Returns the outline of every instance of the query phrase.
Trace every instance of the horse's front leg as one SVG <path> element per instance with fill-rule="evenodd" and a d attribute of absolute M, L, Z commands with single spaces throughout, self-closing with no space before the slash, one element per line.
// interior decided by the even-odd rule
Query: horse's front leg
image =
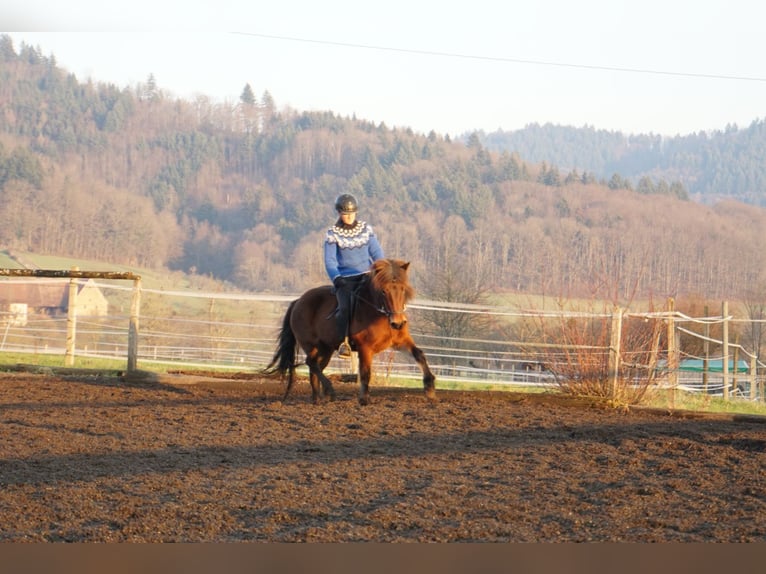
<path fill-rule="evenodd" d="M 371 377 L 373 354 L 365 350 L 364 351 L 360 350 L 358 354 L 358 377 L 359 383 L 358 400 L 360 405 L 364 406 L 369 404 L 370 398 L 369 385 Z"/>
<path fill-rule="evenodd" d="M 421 369 L 423 376 L 423 383 L 425 395 L 429 401 L 434 402 L 436 401 L 435 385 L 435 377 L 430 368 L 426 359 L 425 354 L 420 348 L 413 344 L 411 345 L 411 354 Z"/>
<path fill-rule="evenodd" d="M 435 377 L 429 366 L 424 352 L 417 346 L 412 338 L 406 325 L 403 329 L 399 330 L 392 343 L 393 347 L 402 352 L 406 350 L 411 354 L 421 370 L 423 375 L 423 385 L 426 398 L 432 403 L 436 402 L 435 383 Z"/>

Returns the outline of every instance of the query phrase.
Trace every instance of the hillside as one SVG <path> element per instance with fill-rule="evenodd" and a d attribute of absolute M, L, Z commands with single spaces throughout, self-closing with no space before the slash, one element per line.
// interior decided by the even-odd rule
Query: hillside
<path fill-rule="evenodd" d="M 598 179 L 609 180 L 616 174 L 631 183 L 633 188 L 640 189 L 657 185 L 659 180 L 679 182 L 697 202 L 712 204 L 723 198 L 735 199 L 752 205 L 766 206 L 766 165 L 762 162 L 766 143 L 766 119 L 755 121 L 744 129 L 732 124 L 722 131 L 705 132 L 668 138 L 653 134 L 630 135 L 585 126 L 580 128 L 547 124 L 543 125 L 533 124 L 512 132 L 499 131 L 491 133 L 466 134 L 462 139 L 466 141 L 473 136 L 491 151 L 517 153 L 528 161 L 539 163 L 545 161 L 567 171 L 575 169 L 592 173 Z"/>
<path fill-rule="evenodd" d="M 413 282 L 424 297 L 473 303 L 490 292 L 542 293 L 554 297 L 598 295 L 623 302 L 635 296 L 662 299 L 668 296 L 751 297 L 763 281 L 765 210 L 733 201 L 708 205 L 687 200 L 687 190 L 672 179 L 652 179 L 652 185 L 634 186 L 620 174 L 604 182 L 585 169 L 561 171 L 554 161 L 537 162 L 517 153 L 495 152 L 475 137 L 463 143 L 432 133 L 424 135 L 324 112 L 305 112 L 279 107 L 267 91 L 257 98 L 247 84 L 237 104 L 215 104 L 202 96 L 190 102 L 168 97 L 152 78 L 134 87 L 82 83 L 32 46 L 14 47 L 7 36 L 0 39 L 0 248 L 97 260 L 139 267 L 174 270 L 228 281 L 239 288 L 294 292 L 326 280 L 319 252 L 325 228 L 334 221 L 333 200 L 341 192 L 352 192 L 361 200 L 361 216 L 374 226 L 388 255 L 413 261 Z"/>

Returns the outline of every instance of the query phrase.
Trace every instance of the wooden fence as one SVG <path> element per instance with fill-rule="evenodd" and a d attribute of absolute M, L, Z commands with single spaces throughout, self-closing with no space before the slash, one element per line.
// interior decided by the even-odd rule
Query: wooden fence
<path fill-rule="evenodd" d="M 69 270 L 21 269 L 0 269 L 0 276 L 15 277 L 54 278 L 70 278 L 67 311 L 67 328 L 65 365 L 70 367 L 74 365 L 77 316 L 77 279 L 128 280 L 133 281 L 133 286 L 128 331 L 127 371 L 131 372 L 137 370 L 139 321 L 140 309 L 141 276 L 128 272 L 92 271 L 82 271 L 76 268 Z"/>
<path fill-rule="evenodd" d="M 126 272 L 73 270 L 0 269 L 0 277 L 70 279 L 69 300 L 63 304 L 57 329 L 48 328 L 44 316 L 35 328 L 27 328 L 27 340 L 33 340 L 34 349 L 48 345 L 48 332 L 62 340 L 66 331 L 65 365 L 74 366 L 76 348 L 78 355 L 127 357 L 127 371 L 137 371 L 139 359 L 152 363 L 209 365 L 227 368 L 256 368 L 268 361 L 273 351 L 274 335 L 291 295 L 283 295 L 142 289 L 140 276 Z M 708 392 L 707 377 L 722 379 L 715 385 L 727 399 L 732 391 L 747 398 L 764 400 L 763 367 L 755 353 L 729 341 L 729 324 L 732 319 L 725 301 L 716 317 L 692 318 L 676 311 L 671 299 L 663 312 L 639 313 L 618 307 L 596 314 L 534 311 L 416 300 L 409 306 L 413 313 L 433 311 L 463 313 L 502 317 L 514 321 L 532 317 L 560 317 L 585 321 L 597 318 L 606 326 L 609 336 L 595 348 L 586 340 L 572 346 L 553 341 L 539 343 L 494 337 L 490 340 L 443 337 L 425 330 L 414 334 L 433 362 L 432 368 L 444 380 L 551 385 L 554 381 L 555 349 L 567 349 L 567 353 L 586 352 L 603 356 L 608 373 L 608 384 L 614 393 L 624 374 L 640 365 L 625 333 L 630 331 L 631 321 L 658 321 L 666 331 L 667 349 L 657 349 L 658 339 L 652 343 L 647 369 L 658 374 L 669 387 Z M 103 283 L 99 287 L 122 291 L 131 298 L 121 298 L 123 313 L 108 318 L 80 317 L 80 346 L 75 345 L 78 328 L 78 279 L 133 281 L 133 288 Z M 699 360 L 703 367 L 701 386 L 686 381 L 681 363 L 690 359 Z M 694 357 L 682 349 L 679 340 L 681 334 L 707 341 L 702 357 Z M 721 325 L 722 337 L 716 340 L 684 328 L 686 322 Z M 178 301 L 192 298 L 209 299 L 209 303 L 194 306 L 195 315 L 186 315 L 189 306 L 158 304 L 158 299 Z M 392 354 L 383 358 L 386 373 L 409 374 L 412 365 L 395 362 Z M 750 358 L 744 383 L 740 371 L 728 372 L 731 357 L 738 366 L 740 357 Z M 22 331 L 8 318 L 2 342 L 4 348 L 6 335 L 20 337 Z M 713 362 L 723 364 L 723 372 L 708 372 L 707 366 Z M 96 328 L 108 328 L 101 337 L 94 342 Z M 83 347 L 83 340 L 102 347 L 98 349 Z M 715 355 L 708 354 L 708 342 L 715 346 Z M 139 346 L 139 315 L 143 329 Z M 66 322 L 63 326 L 66 305 Z"/>

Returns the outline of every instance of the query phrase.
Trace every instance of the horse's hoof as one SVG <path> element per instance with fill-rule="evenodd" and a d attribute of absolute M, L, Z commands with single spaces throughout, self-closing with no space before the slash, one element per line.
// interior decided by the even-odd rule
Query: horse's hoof
<path fill-rule="evenodd" d="M 358 400 L 360 406 L 365 406 L 369 405 L 370 400 L 368 396 L 360 396 Z"/>

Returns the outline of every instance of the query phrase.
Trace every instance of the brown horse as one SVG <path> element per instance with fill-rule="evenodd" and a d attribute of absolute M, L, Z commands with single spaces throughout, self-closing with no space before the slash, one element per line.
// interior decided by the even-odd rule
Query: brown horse
<path fill-rule="evenodd" d="M 394 259 L 382 259 L 373 263 L 368 272 L 363 275 L 356 292 L 350 324 L 349 342 L 359 357 L 359 404 L 369 404 L 369 386 L 373 356 L 389 348 L 409 351 L 422 370 L 425 395 L 431 401 L 435 401 L 435 378 L 429 367 L 423 351 L 416 346 L 409 332 L 405 310 L 406 304 L 414 295 L 414 290 L 408 281 L 407 271 L 410 263 Z M 289 305 L 282 324 L 275 353 L 264 373 L 288 375 L 287 386 L 283 400 L 287 398 L 294 382 L 297 345 L 305 352 L 314 404 L 318 403 L 322 392 L 332 400 L 335 396 L 332 384 L 323 372 L 343 337 L 338 331 L 334 315 L 337 301 L 331 285 L 312 288 Z"/>

